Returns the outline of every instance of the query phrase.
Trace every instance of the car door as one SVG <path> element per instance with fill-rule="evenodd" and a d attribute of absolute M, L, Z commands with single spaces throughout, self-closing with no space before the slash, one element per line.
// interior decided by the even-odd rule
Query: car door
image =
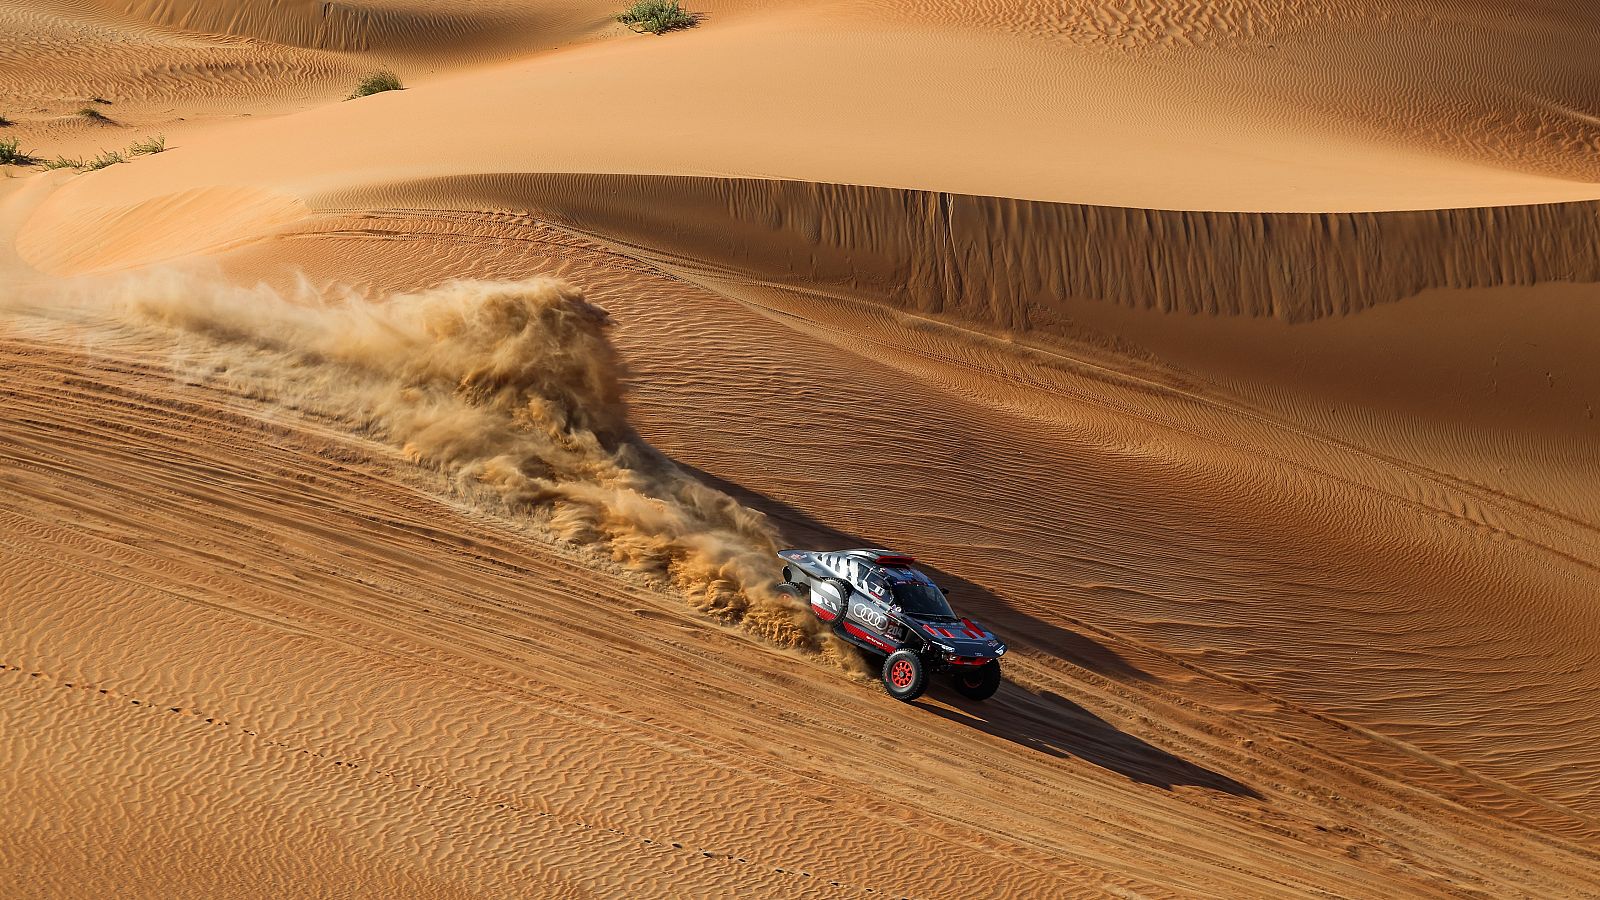
<path fill-rule="evenodd" d="M 875 636 L 886 639 L 894 623 L 888 612 L 887 598 L 890 596 L 887 583 L 878 572 L 860 564 L 853 564 L 850 581 L 855 589 L 850 599 L 847 619 Z"/>
<path fill-rule="evenodd" d="M 875 570 L 868 586 L 869 592 L 874 599 L 874 605 L 882 615 L 882 626 L 877 631 L 889 644 L 899 645 L 904 637 L 903 627 L 897 617 L 898 608 L 895 604 L 891 585 L 888 577 L 880 570 Z"/>

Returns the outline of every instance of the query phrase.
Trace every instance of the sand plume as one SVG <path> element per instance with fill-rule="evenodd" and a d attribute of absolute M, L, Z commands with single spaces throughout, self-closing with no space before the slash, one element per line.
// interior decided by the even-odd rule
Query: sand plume
<path fill-rule="evenodd" d="M 185 345 L 192 364 L 252 395 L 344 421 L 400 447 L 410 460 L 445 474 L 463 496 L 533 519 L 566 541 L 597 548 L 621 565 L 672 586 L 703 612 L 786 646 L 816 650 L 830 642 L 798 605 L 771 591 L 771 558 L 778 536 L 765 517 L 695 480 L 637 439 L 626 422 L 619 362 L 606 335 L 610 317 L 570 285 L 544 277 L 512 282 L 459 281 L 371 304 L 347 290 L 320 293 L 305 284 L 286 294 L 265 286 L 241 288 L 189 274 L 166 272 L 115 283 L 79 286 L 74 306 L 109 304 L 122 317 L 203 338 L 204 346 Z"/>

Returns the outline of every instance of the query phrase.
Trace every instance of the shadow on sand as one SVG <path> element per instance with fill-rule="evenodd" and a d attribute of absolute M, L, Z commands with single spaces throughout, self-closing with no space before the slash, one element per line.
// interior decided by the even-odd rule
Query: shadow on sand
<path fill-rule="evenodd" d="M 1263 798 L 1257 791 L 1231 778 L 1184 759 L 1125 732 L 1065 698 L 1048 691 L 1037 695 L 1009 683 L 989 701 L 970 701 L 950 691 L 936 688 L 938 699 L 958 708 L 950 709 L 921 701 L 915 705 L 935 715 L 1057 758 L 1077 758 L 1141 783 L 1169 790 L 1176 786 L 1189 785 L 1251 799 Z"/>
<path fill-rule="evenodd" d="M 987 701 L 969 701 L 943 685 L 942 679 L 932 687 L 937 697 L 956 709 L 920 702 L 916 706 L 943 718 L 1058 758 L 1075 757 L 1145 784 L 1170 789 L 1178 785 L 1191 785 L 1258 800 L 1262 795 L 1238 781 L 1185 760 L 1121 730 L 1053 691 L 1034 694 L 1014 684 L 1003 685 L 1000 693 Z M 1029 646 L 1088 670 L 1123 681 L 1150 680 L 1149 676 L 1115 651 L 1086 636 L 1037 619 L 1015 609 L 984 588 L 920 562 L 919 566 L 950 590 L 959 610 L 970 613 L 1001 635 L 1024 636 Z M 794 507 L 675 460 L 676 465 L 743 504 L 767 514 L 795 546 L 828 547 L 884 546 L 881 542 L 832 529 Z"/>

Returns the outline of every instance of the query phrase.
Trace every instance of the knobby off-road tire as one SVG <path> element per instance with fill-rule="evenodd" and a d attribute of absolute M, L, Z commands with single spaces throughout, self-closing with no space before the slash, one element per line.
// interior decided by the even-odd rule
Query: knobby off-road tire
<path fill-rule="evenodd" d="M 890 654 L 885 660 L 881 672 L 882 681 L 887 692 L 896 699 L 908 702 L 914 700 L 923 694 L 927 687 L 928 673 L 920 656 L 915 650 L 903 649 Z"/>
<path fill-rule="evenodd" d="M 809 589 L 805 586 L 787 581 L 783 581 L 775 589 L 779 594 L 793 598 L 804 604 L 809 605 Z"/>
<path fill-rule="evenodd" d="M 848 583 L 840 579 L 827 579 L 824 583 L 833 586 L 840 599 L 840 606 L 837 617 L 831 623 L 840 626 L 845 621 L 848 614 L 853 590 Z"/>
<path fill-rule="evenodd" d="M 952 685 L 957 692 L 970 699 L 979 700 L 987 699 L 995 694 L 1001 682 L 1000 663 L 996 660 L 981 666 L 961 667 L 952 673 Z"/>

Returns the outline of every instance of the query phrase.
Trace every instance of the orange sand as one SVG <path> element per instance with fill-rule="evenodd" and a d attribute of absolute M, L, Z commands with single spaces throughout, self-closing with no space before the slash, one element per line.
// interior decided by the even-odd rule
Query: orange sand
<path fill-rule="evenodd" d="M 160 132 L 169 151 L 89 173 L 6 166 L 0 218 L 0 896 L 1600 897 L 1600 482 L 1600 287 L 1600 69 L 1592 52 L 1600 20 L 1588 4 L 1342 0 L 707 2 L 693 30 L 635 36 L 600 2 L 36 0 L 0 5 L 0 136 L 41 157 L 92 155 Z M 1001 693 L 979 704 L 938 689 L 910 706 L 887 698 L 857 659 L 769 590 L 776 546 L 896 546 L 923 558 L 959 604 L 1013 644 Z M 383 67 L 409 89 L 345 102 L 356 79 Z"/>

